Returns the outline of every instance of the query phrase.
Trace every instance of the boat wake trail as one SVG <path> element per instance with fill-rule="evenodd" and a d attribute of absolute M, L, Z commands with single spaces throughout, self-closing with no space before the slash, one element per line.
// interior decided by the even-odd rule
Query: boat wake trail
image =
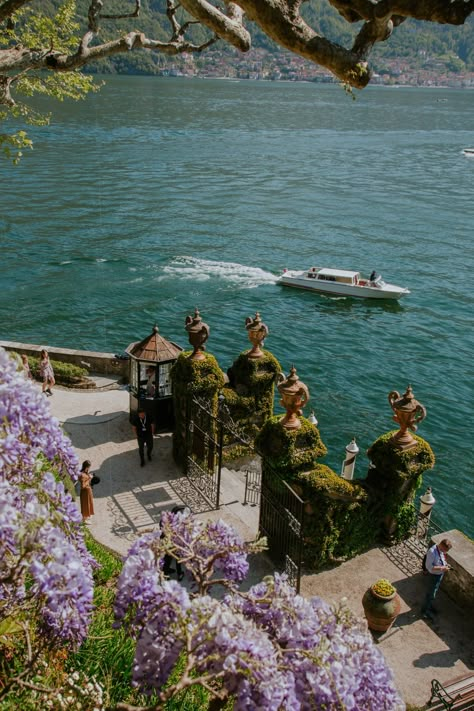
<path fill-rule="evenodd" d="M 160 279 L 170 278 L 170 277 L 198 282 L 203 282 L 213 279 L 218 279 L 231 285 L 243 288 L 254 288 L 264 284 L 275 283 L 277 278 L 274 274 L 256 267 L 250 267 L 238 263 L 209 260 L 196 258 L 189 256 L 178 256 L 168 265 L 163 268 L 164 275 Z"/>

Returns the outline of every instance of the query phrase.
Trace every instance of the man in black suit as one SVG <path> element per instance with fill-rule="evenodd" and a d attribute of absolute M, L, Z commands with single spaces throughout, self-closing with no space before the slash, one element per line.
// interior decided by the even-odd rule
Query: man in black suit
<path fill-rule="evenodd" d="M 152 460 L 153 440 L 155 429 L 151 416 L 146 414 L 143 406 L 139 406 L 137 415 L 132 422 L 132 426 L 137 439 L 141 464 L 142 468 L 145 464 L 144 450 L 146 445 L 148 460 Z"/>

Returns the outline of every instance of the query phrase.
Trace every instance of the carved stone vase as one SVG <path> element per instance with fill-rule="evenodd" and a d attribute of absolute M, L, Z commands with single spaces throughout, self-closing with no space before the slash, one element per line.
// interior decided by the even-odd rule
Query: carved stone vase
<path fill-rule="evenodd" d="M 254 359 L 263 357 L 264 353 L 261 349 L 269 332 L 267 326 L 263 323 L 259 312 L 256 313 L 254 318 L 248 317 L 245 322 L 249 340 L 252 344 L 252 349 L 247 353 L 248 357 Z"/>
<path fill-rule="evenodd" d="M 400 612 L 401 607 L 401 603 L 399 595 L 396 591 L 392 594 L 388 596 L 383 596 L 379 595 L 370 587 L 365 593 L 363 597 L 362 602 L 369 629 L 373 631 L 382 633 L 389 630 Z"/>
<path fill-rule="evenodd" d="M 204 360 L 206 355 L 202 352 L 205 350 L 204 344 L 209 337 L 210 330 L 208 325 L 202 321 L 199 310 L 196 308 L 193 316 L 186 316 L 185 328 L 188 333 L 188 338 L 190 343 L 193 347 L 193 351 L 189 358 L 192 360 Z"/>
<path fill-rule="evenodd" d="M 280 421 L 281 425 L 287 429 L 297 429 L 301 427 L 301 422 L 298 415 L 302 415 L 302 409 L 309 399 L 309 391 L 306 385 L 298 379 L 294 366 L 292 366 L 288 378 L 284 377 L 277 386 L 279 392 L 281 396 L 280 404 L 286 409 L 286 414 Z"/>

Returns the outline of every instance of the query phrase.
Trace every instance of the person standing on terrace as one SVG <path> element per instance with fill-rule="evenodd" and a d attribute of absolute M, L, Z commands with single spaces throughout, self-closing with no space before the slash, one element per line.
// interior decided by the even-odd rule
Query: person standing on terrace
<path fill-rule="evenodd" d="M 53 394 L 51 388 L 55 383 L 54 371 L 50 362 L 48 353 L 45 349 L 41 349 L 41 356 L 39 366 L 40 375 L 43 381 L 42 392 L 50 396 Z"/>
<path fill-rule="evenodd" d="M 137 414 L 132 423 L 132 427 L 137 440 L 141 465 L 143 467 L 145 464 L 145 458 L 144 451 L 146 445 L 148 461 L 152 460 L 153 438 L 155 431 L 154 424 L 151 416 L 146 414 L 144 407 L 140 405 Z"/>
<path fill-rule="evenodd" d="M 452 543 L 449 539 L 445 538 L 439 544 L 435 544 L 429 548 L 426 557 L 426 569 L 428 573 L 427 580 L 427 590 L 425 600 L 421 611 L 424 618 L 433 621 L 433 615 L 438 611 L 432 606 L 438 591 L 445 572 L 451 568 L 447 563 L 445 555 L 452 547 Z"/>
<path fill-rule="evenodd" d="M 94 507 L 92 487 L 93 474 L 90 471 L 91 463 L 89 460 L 85 460 L 82 465 L 79 475 L 80 489 L 80 500 L 81 512 L 84 522 L 88 518 L 94 515 Z"/>

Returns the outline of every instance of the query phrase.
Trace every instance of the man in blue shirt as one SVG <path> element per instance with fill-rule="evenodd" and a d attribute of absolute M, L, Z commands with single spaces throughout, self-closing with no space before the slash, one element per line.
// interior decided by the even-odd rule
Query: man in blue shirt
<path fill-rule="evenodd" d="M 434 611 L 433 607 L 433 603 L 439 589 L 444 573 L 451 568 L 447 563 L 445 555 L 452 547 L 452 542 L 448 539 L 443 539 L 440 543 L 432 546 L 428 551 L 426 557 L 426 569 L 428 573 L 427 580 L 427 591 L 424 603 L 421 611 L 424 618 L 432 620 Z"/>

